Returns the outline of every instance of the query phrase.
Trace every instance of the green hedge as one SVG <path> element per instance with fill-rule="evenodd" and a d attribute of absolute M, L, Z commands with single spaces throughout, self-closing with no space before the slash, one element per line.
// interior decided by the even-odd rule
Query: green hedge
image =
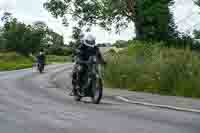
<path fill-rule="evenodd" d="M 191 97 L 200 97 L 200 81 L 199 83 L 200 75 L 200 54 L 192 51 L 188 49 L 183 49 L 167 48 L 161 47 L 163 43 L 158 43 L 153 45 L 148 43 L 132 42 L 129 47 L 118 53 L 112 53 L 106 56 L 107 61 L 109 62 L 107 67 L 105 71 L 105 82 L 109 87 L 118 88 L 123 88 L 128 89 L 132 91 L 142 91 L 146 92 L 157 93 L 167 95 L 173 95 Z"/>
<path fill-rule="evenodd" d="M 14 70 L 26 68 L 32 67 L 35 62 L 34 58 L 29 57 L 20 55 L 15 52 L 0 52 L 0 71 L 10 70 Z M 47 55 L 47 64 L 56 63 L 64 63 L 69 62 L 71 61 L 71 57 L 69 56 L 61 56 L 51 55 Z"/>
<path fill-rule="evenodd" d="M 1 52 L 0 55 L 0 71 L 7 70 L 14 70 L 26 68 L 31 67 L 33 63 L 33 59 L 32 59 L 28 57 L 23 56 L 14 52 Z"/>

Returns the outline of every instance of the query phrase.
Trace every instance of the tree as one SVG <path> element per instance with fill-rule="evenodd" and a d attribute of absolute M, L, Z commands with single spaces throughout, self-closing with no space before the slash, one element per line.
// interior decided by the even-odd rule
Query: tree
<path fill-rule="evenodd" d="M 77 45 L 79 45 L 80 44 L 82 39 L 84 36 L 82 32 L 82 29 L 78 27 L 73 27 L 73 32 L 72 37 L 74 41 L 76 44 Z"/>
<path fill-rule="evenodd" d="M 35 52 L 33 51 L 37 48 L 39 44 L 35 42 L 34 38 L 35 38 L 32 33 L 32 29 L 31 28 L 26 26 L 26 25 L 22 23 L 17 21 L 17 19 L 13 19 L 13 20 L 5 24 L 5 25 L 9 24 L 9 28 L 6 28 L 3 33 L 2 35 L 5 40 L 5 49 L 13 51 L 16 51 L 23 54 L 28 55 L 30 51 L 31 52 Z"/>
<path fill-rule="evenodd" d="M 200 30 L 194 30 L 193 33 L 195 39 L 200 39 Z"/>
<path fill-rule="evenodd" d="M 200 39 L 200 30 L 195 30 L 194 29 L 193 34 L 195 38 L 196 39 Z M 196 5 L 200 7 L 200 0 L 196 0 L 194 1 Z"/>
<path fill-rule="evenodd" d="M 128 47 L 127 46 L 127 41 L 122 40 L 118 40 L 112 45 L 118 48 Z"/>
<path fill-rule="evenodd" d="M 4 24 L 1 31 L 1 40 L 3 40 L 3 46 L 2 48 L 6 50 L 15 51 L 22 54 L 27 55 L 30 53 L 33 53 L 37 51 L 41 46 L 41 40 L 43 39 L 44 31 L 41 31 L 40 29 L 33 26 L 24 24 L 25 23 L 20 22 L 15 18 L 13 18 L 11 14 L 7 13 L 4 13 L 4 15 L 1 20 L 2 20 Z"/>
<path fill-rule="evenodd" d="M 164 40 L 169 37 L 174 37 L 175 33 L 174 34 L 176 26 L 173 21 L 173 16 L 168 8 L 173 4 L 174 0 L 50 0 L 43 5 L 54 17 L 61 17 L 66 23 L 67 17 L 65 16 L 72 15 L 73 21 L 77 22 L 79 27 L 85 26 L 89 28 L 93 25 L 99 25 L 107 30 L 111 30 L 112 25 L 114 25 L 117 31 L 127 28 L 128 24 L 131 22 L 135 24 L 136 32 L 136 38 L 143 40 L 149 39 Z"/>
<path fill-rule="evenodd" d="M 33 24 L 36 29 L 45 31 L 49 28 L 48 27 L 45 22 L 41 21 L 37 21 L 33 23 Z"/>
<path fill-rule="evenodd" d="M 194 1 L 196 5 L 200 7 L 200 0 L 196 0 Z"/>
<path fill-rule="evenodd" d="M 4 28 L 0 27 L 0 50 L 4 50 L 5 48 L 5 39 L 3 37 L 3 29 Z"/>
<path fill-rule="evenodd" d="M 12 14 L 8 12 L 4 12 L 4 14 L 2 18 L 1 17 L 1 21 L 5 23 L 11 21 L 13 19 Z"/>
<path fill-rule="evenodd" d="M 50 29 L 49 28 L 47 33 L 46 36 L 47 41 L 46 41 L 48 44 L 48 52 L 51 54 L 61 55 L 65 55 L 66 51 L 65 53 L 64 46 L 64 40 L 63 36 L 62 36 Z"/>
<path fill-rule="evenodd" d="M 47 34 L 47 35 L 49 39 L 50 44 L 53 46 L 54 44 L 54 46 L 63 47 L 64 45 L 64 37 L 62 36 L 50 29 L 48 29 Z"/>
<path fill-rule="evenodd" d="M 192 48 L 195 50 L 196 50 L 200 51 L 200 30 L 194 30 L 193 33 L 194 37 L 193 44 Z"/>
<path fill-rule="evenodd" d="M 33 30 L 34 36 L 37 36 L 37 43 L 39 43 L 40 47 L 43 48 L 47 48 L 48 44 L 47 39 L 48 26 L 42 21 L 37 21 L 35 22 L 34 22 L 33 26 Z"/>
<path fill-rule="evenodd" d="M 81 43 L 82 39 L 84 36 L 83 32 L 82 34 L 82 29 L 79 27 L 73 27 L 72 36 L 73 41 L 69 42 L 69 44 L 72 49 L 76 49 Z"/>
<path fill-rule="evenodd" d="M 82 34 L 82 29 L 79 27 L 75 27 L 77 26 L 73 27 L 72 36 L 73 41 L 71 41 L 69 42 L 69 46 L 72 51 L 72 56 L 75 56 L 76 51 L 75 53 L 76 50 L 80 45 L 82 41 L 82 39 L 84 36 L 83 32 Z"/>
<path fill-rule="evenodd" d="M 19 53 L 27 55 L 31 53 L 35 53 L 39 51 L 42 47 L 46 50 L 48 50 L 50 45 L 52 45 L 51 48 L 54 47 L 61 47 L 64 45 L 64 41 L 63 36 L 62 36 L 57 33 L 56 33 L 51 29 L 43 22 L 41 21 L 37 21 L 32 24 L 34 25 L 27 25 L 23 23 L 18 21 L 16 18 L 12 17 L 12 14 L 8 13 L 4 13 L 4 15 L 1 19 L 4 25 L 3 26 L 0 30 L 0 49 L 15 51 Z"/>

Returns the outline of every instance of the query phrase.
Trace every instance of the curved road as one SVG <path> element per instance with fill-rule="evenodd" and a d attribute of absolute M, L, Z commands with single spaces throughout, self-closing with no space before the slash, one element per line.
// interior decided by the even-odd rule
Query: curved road
<path fill-rule="evenodd" d="M 101 105 L 92 105 L 87 99 L 83 102 L 76 103 L 73 98 L 69 97 L 66 90 L 57 87 L 53 79 L 56 74 L 64 73 L 69 74 L 71 66 L 69 63 L 64 65 L 55 65 L 48 67 L 42 75 L 32 71 L 32 69 L 8 72 L 0 72 L 0 129 L 2 133 L 200 133 L 200 114 L 174 111 L 147 107 L 124 103 L 119 101 L 115 101 L 112 97 L 104 97 Z M 70 83 L 70 79 L 66 79 L 66 83 Z"/>

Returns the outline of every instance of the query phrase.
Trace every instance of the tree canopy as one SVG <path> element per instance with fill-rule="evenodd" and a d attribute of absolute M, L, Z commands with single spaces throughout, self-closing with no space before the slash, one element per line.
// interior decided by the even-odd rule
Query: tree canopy
<path fill-rule="evenodd" d="M 85 26 L 89 28 L 93 25 L 98 25 L 110 31 L 112 26 L 115 26 L 117 32 L 127 27 L 129 23 L 133 23 L 135 26 L 136 38 L 144 40 L 149 39 L 162 40 L 166 40 L 167 38 L 177 36 L 176 27 L 174 22 L 172 12 L 171 14 L 169 7 L 174 4 L 174 0 L 49 0 L 43 5 L 55 18 L 61 17 L 65 23 L 69 23 L 68 16 L 72 16 L 74 22 L 77 22 L 78 26 L 81 27 Z"/>
<path fill-rule="evenodd" d="M 14 51 L 27 55 L 31 53 L 35 53 L 39 51 L 42 48 L 47 49 L 51 46 L 63 46 L 64 44 L 63 37 L 52 30 L 43 22 L 39 21 L 36 22 L 32 25 L 27 25 L 19 21 L 15 18 L 9 13 L 4 13 L 4 15 L 1 19 L 4 24 L 3 27 L 0 27 L 0 49 L 12 51 Z"/>

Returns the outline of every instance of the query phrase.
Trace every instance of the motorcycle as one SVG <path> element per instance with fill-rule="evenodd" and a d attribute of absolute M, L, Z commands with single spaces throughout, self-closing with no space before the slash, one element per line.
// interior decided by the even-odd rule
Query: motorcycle
<path fill-rule="evenodd" d="M 43 73 L 44 69 L 44 64 L 40 63 L 37 63 L 37 68 L 40 73 Z"/>
<path fill-rule="evenodd" d="M 84 75 L 83 83 L 79 86 L 79 89 L 77 89 L 78 84 L 74 84 L 73 86 L 74 90 L 74 97 L 75 101 L 79 101 L 84 97 L 90 97 L 92 101 L 92 103 L 97 104 L 99 104 L 102 98 L 103 92 L 103 85 L 101 71 L 102 73 L 101 69 L 102 69 L 100 64 L 97 59 L 96 56 L 91 56 L 88 61 L 88 62 L 83 63 L 86 64 L 88 68 L 87 74 Z M 76 64 L 77 66 L 78 71 L 74 72 L 76 73 L 76 78 L 79 78 L 79 72 L 82 69 L 80 64 Z M 77 80 L 79 79 L 75 79 Z"/>

